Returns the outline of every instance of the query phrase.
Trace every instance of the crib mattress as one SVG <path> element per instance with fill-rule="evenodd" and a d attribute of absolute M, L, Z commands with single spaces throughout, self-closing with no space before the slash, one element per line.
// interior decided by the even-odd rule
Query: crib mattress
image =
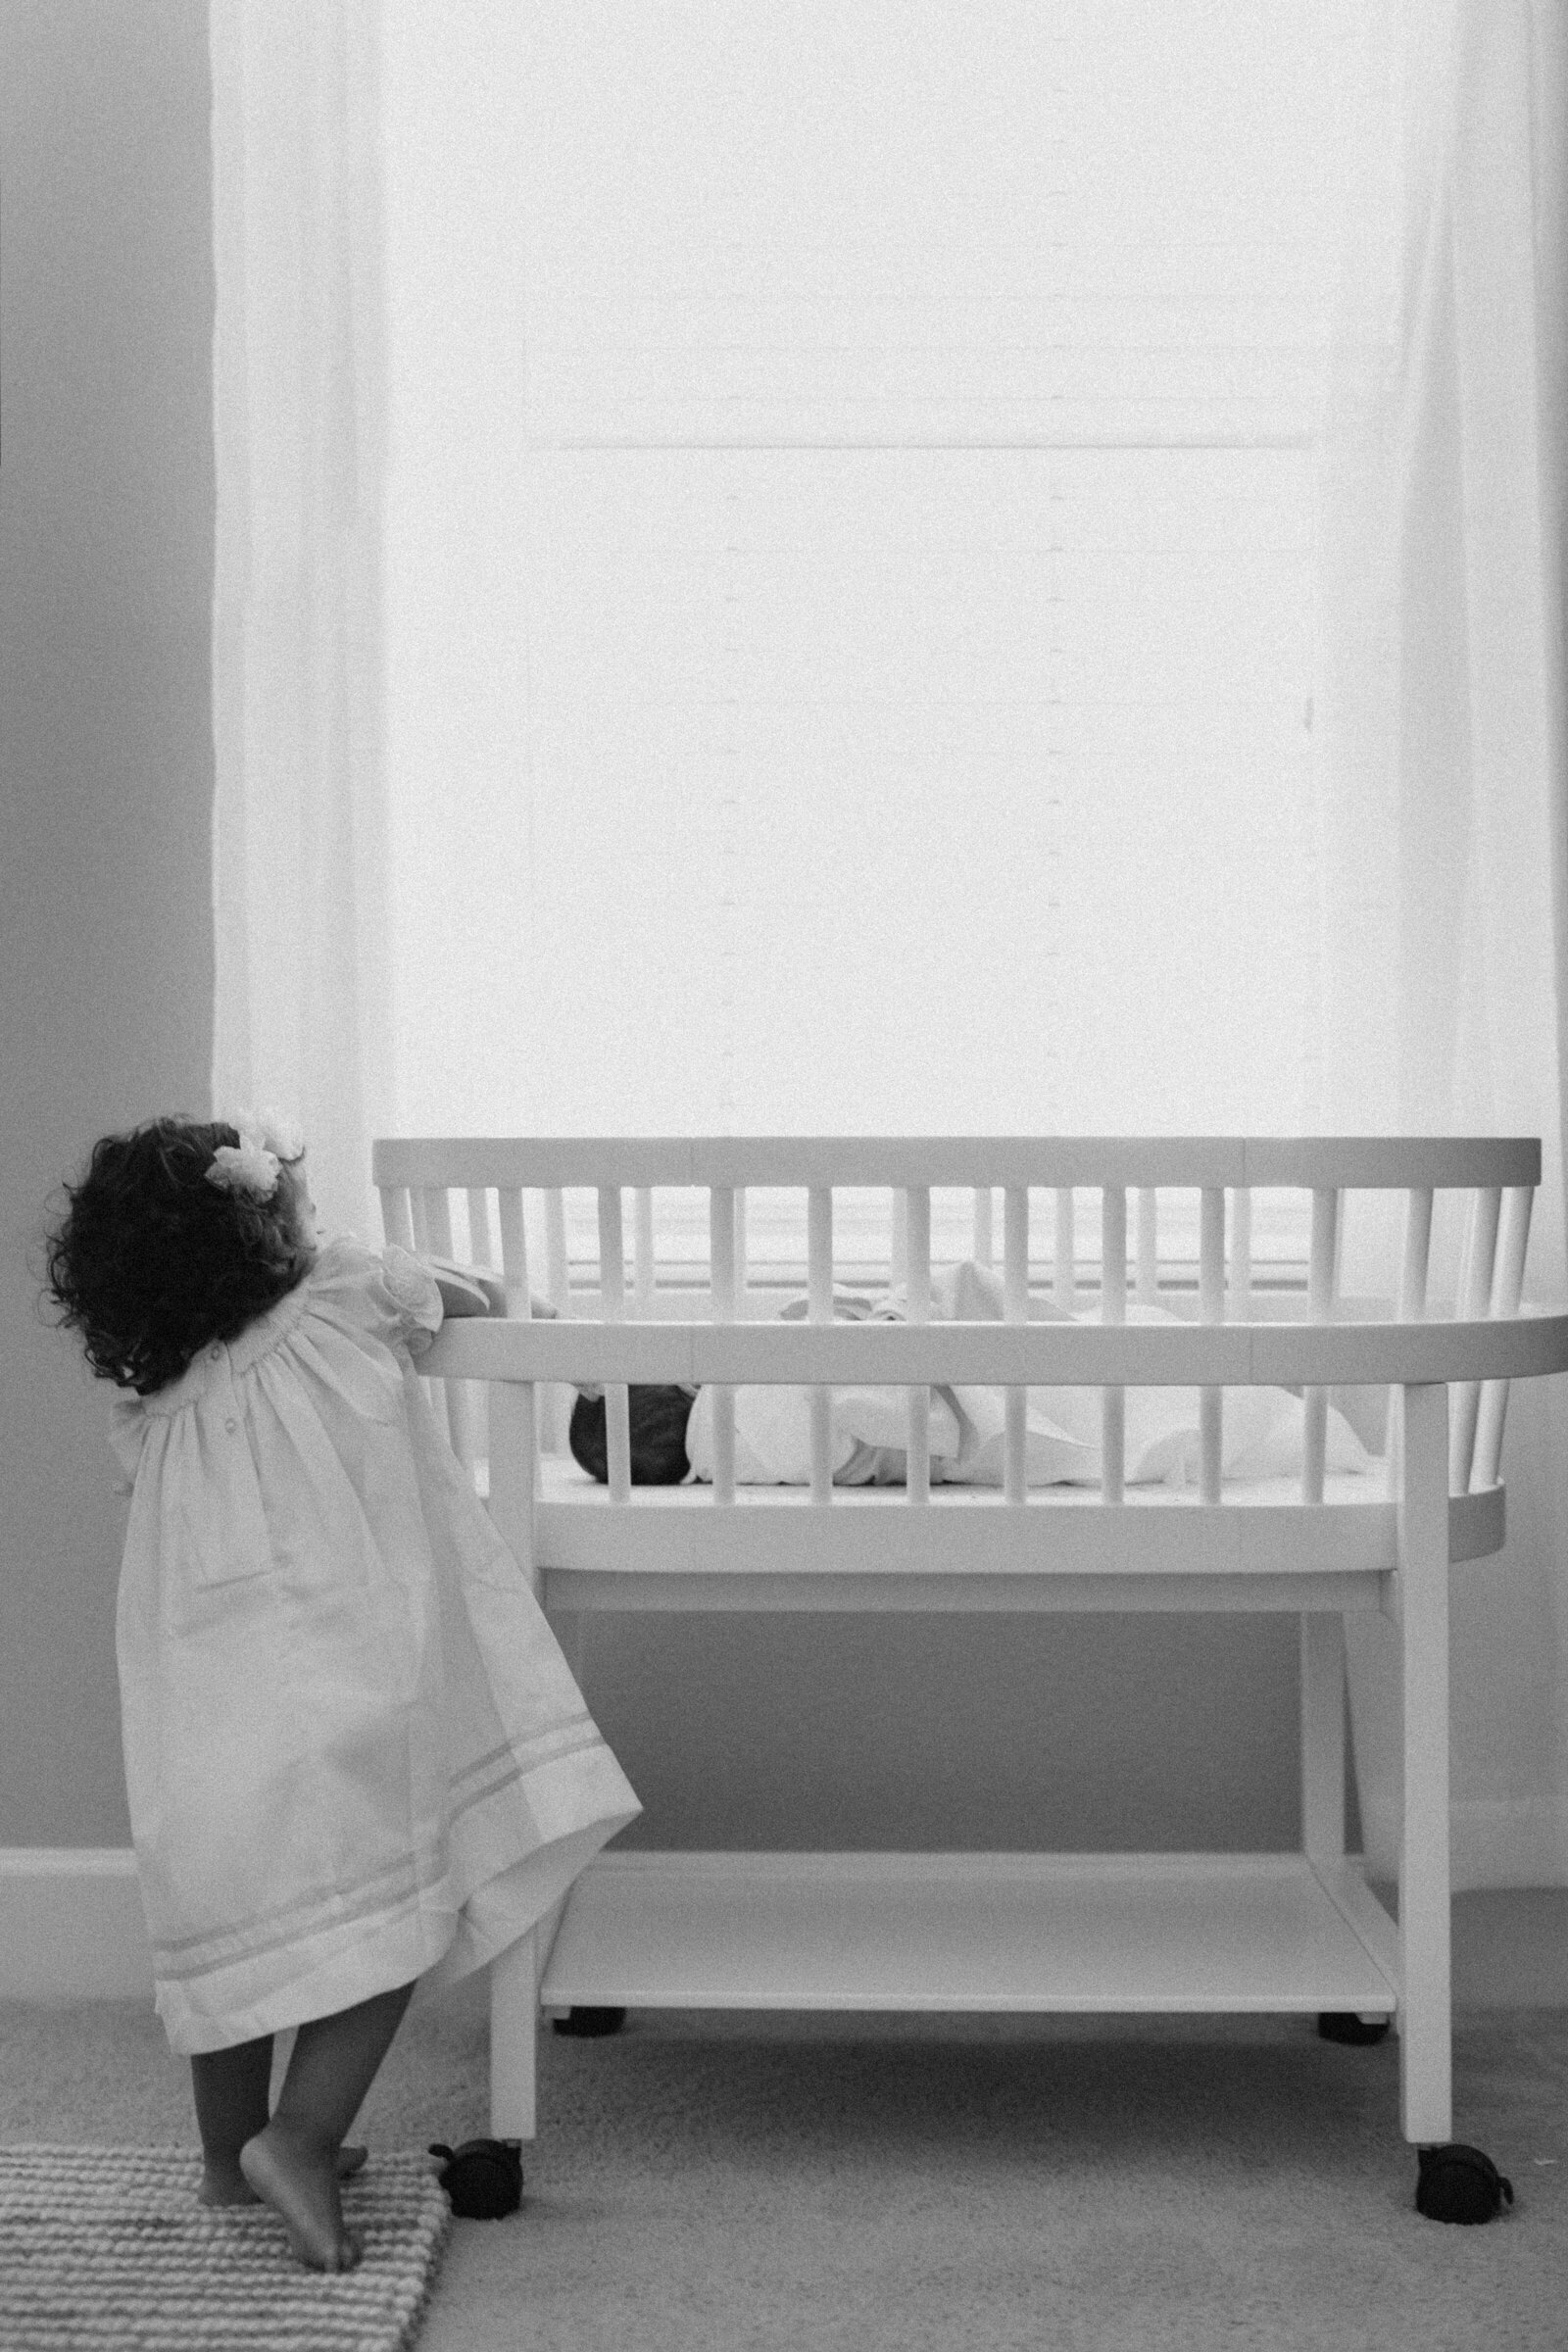
<path fill-rule="evenodd" d="M 1124 1503 L 1107 1506 L 1094 1490 L 1062 1486 L 1031 1490 L 1025 1505 L 1009 1505 L 995 1489 L 934 1488 L 927 1502 L 911 1505 L 902 1488 L 843 1488 L 824 1505 L 795 1487 L 739 1488 L 733 1504 L 719 1504 L 709 1486 L 638 1488 L 621 1503 L 567 1457 L 543 1457 L 534 1516 L 536 1559 L 549 1604 L 569 1609 L 724 1608 L 1121 1609 L 1377 1609 L 1397 1559 L 1396 1512 L 1381 1471 L 1328 1478 L 1322 1506 L 1303 1506 L 1297 1479 L 1227 1483 L 1219 1505 L 1203 1505 L 1193 1489 L 1128 1488 Z M 1499 1549 L 1505 1529 L 1501 1485 L 1449 1500 L 1450 1557 L 1459 1563 Z"/>

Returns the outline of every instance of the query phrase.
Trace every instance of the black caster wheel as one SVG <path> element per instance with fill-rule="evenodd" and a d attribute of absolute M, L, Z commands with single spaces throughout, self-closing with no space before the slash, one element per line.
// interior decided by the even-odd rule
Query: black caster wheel
<path fill-rule="evenodd" d="M 1495 2218 L 1504 2202 L 1513 2205 L 1513 2187 L 1483 2151 L 1460 2142 L 1419 2148 L 1416 2209 L 1427 2218 L 1450 2224 L 1479 2225 Z"/>
<path fill-rule="evenodd" d="M 520 2208 L 523 2180 L 519 2139 L 475 2138 L 455 2149 L 443 2143 L 431 2143 L 428 2153 L 446 2160 L 438 2176 L 439 2185 L 447 2192 L 455 2217 L 469 2219 L 497 2219 L 509 2217 Z"/>
<path fill-rule="evenodd" d="M 552 2022 L 556 2034 L 580 2037 L 596 2037 L 614 2034 L 624 2026 L 627 2012 L 624 2007 L 573 2006 L 565 2017 L 558 2017 Z"/>
<path fill-rule="evenodd" d="M 1354 2013 L 1322 2012 L 1317 2017 L 1317 2030 L 1320 2037 L 1340 2043 L 1360 2046 L 1375 2044 L 1386 2037 L 1391 2027 L 1387 2017 L 1364 2018 Z"/>

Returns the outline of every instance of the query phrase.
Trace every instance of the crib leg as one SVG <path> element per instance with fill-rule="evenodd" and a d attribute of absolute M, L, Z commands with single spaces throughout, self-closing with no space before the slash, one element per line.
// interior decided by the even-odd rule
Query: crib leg
<path fill-rule="evenodd" d="M 532 2139 L 536 2134 L 537 2034 L 538 2028 L 536 1933 L 531 1932 L 513 1942 L 490 1963 L 490 2133 L 498 2138 Z"/>
<path fill-rule="evenodd" d="M 1397 1617 L 1400 1641 L 1403 1712 L 1399 1904 L 1401 2124 L 1405 2139 L 1419 2144 L 1447 2141 L 1451 2132 L 1451 2037 L 1449 1885 L 1447 1389 L 1437 1383 L 1403 1391 L 1403 1457 L 1398 1507 Z"/>
<path fill-rule="evenodd" d="M 1302 1848 L 1311 1864 L 1333 1871 L 1345 1860 L 1346 1648 L 1344 1618 L 1339 1612 L 1309 1612 L 1300 1617 L 1300 1716 Z M 1368 2018 L 1353 2012 L 1320 2012 L 1316 2023 L 1322 2038 L 1363 2046 L 1383 2040 L 1390 2027 L 1387 2017 Z"/>
<path fill-rule="evenodd" d="M 1311 1860 L 1333 1865 L 1344 1859 L 1346 1697 L 1344 1619 L 1338 1612 L 1303 1613 L 1300 1620 L 1300 1698 L 1302 1848 Z"/>

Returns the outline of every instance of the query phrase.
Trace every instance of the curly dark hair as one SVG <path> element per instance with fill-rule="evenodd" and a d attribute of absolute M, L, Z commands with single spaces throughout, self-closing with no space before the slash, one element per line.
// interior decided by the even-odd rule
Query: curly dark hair
<path fill-rule="evenodd" d="M 665 1384 L 629 1387 L 630 1483 L 642 1485 L 679 1484 L 691 1470 L 684 1438 L 695 1398 L 684 1388 Z M 572 1456 L 600 1483 L 608 1484 L 607 1406 L 603 1395 L 593 1398 L 579 1395 L 575 1399 L 567 1436 Z"/>
<path fill-rule="evenodd" d="M 206 1182 L 217 1149 L 242 1141 L 234 1125 L 170 1115 L 97 1142 L 80 1182 L 65 1188 L 70 1208 L 47 1234 L 47 1294 L 61 1310 L 60 1323 L 80 1333 L 93 1373 L 146 1396 L 180 1376 L 205 1344 L 232 1339 L 303 1281 L 315 1253 L 298 1225 L 292 1187 L 280 1183 L 267 1201 Z"/>

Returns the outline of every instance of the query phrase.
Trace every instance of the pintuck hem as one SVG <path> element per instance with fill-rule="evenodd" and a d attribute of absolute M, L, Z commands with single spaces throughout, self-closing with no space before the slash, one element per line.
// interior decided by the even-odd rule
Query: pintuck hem
<path fill-rule="evenodd" d="M 404 1923 L 358 1942 L 284 1984 L 270 1986 L 209 1985 L 207 1999 L 195 2000 L 186 1985 L 157 1981 L 155 2005 L 173 2052 L 192 2056 L 231 2047 L 352 2008 L 375 1995 L 420 1980 L 439 1961 L 457 1934 L 455 1917 Z"/>
<path fill-rule="evenodd" d="M 206 2001 L 194 2000 L 187 1985 L 161 1979 L 156 1985 L 156 2008 L 174 2052 L 189 2056 L 235 2046 L 334 2014 L 401 1985 L 416 1984 L 413 2007 L 419 2007 L 484 1965 L 528 1932 L 565 1896 L 575 1879 L 611 1838 L 636 1818 L 641 1809 L 634 1801 L 627 1809 L 566 1832 L 489 1876 L 455 1912 L 426 1905 L 416 1917 L 403 1919 L 323 1957 L 317 1966 L 266 1989 L 242 1982 L 258 1973 L 253 1962 L 208 1977 Z"/>

